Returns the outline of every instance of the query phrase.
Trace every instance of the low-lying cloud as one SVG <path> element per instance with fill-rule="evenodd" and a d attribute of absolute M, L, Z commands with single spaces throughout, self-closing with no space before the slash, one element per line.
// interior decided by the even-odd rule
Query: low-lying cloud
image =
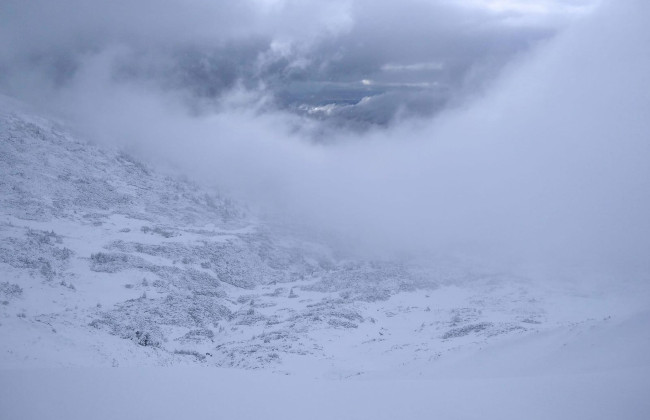
<path fill-rule="evenodd" d="M 551 267 L 587 267 L 616 276 L 647 275 L 650 263 L 650 85 L 649 31 L 644 21 L 650 10 L 643 1 L 606 2 L 592 15 L 574 23 L 550 40 L 558 25 L 520 27 L 501 23 L 501 15 L 413 0 L 400 11 L 390 2 L 319 2 L 245 1 L 233 9 L 218 2 L 200 2 L 189 11 L 178 5 L 153 13 L 151 30 L 139 27 L 152 4 L 141 1 L 109 13 L 95 24 L 83 23 L 98 33 L 81 41 L 72 35 L 79 28 L 61 29 L 55 23 L 68 22 L 68 15 L 58 15 L 22 42 L 17 36 L 22 7 L 16 2 L 13 26 L 2 25 L 18 44 L 2 46 L 5 90 L 58 107 L 96 140 L 117 143 L 148 159 L 164 160 L 197 177 L 219 185 L 224 191 L 315 232 L 333 234 L 351 250 L 378 255 L 461 254 L 508 264 L 523 263 Z M 318 82 L 354 83 L 364 81 L 388 84 L 438 83 L 452 92 L 440 103 L 420 89 L 421 108 L 402 98 L 380 125 L 371 121 L 386 108 L 359 103 L 352 114 L 367 111 L 369 123 L 362 128 L 305 115 L 280 102 L 277 94 L 295 83 Z M 387 96 L 405 96 L 405 90 L 392 90 L 370 98 L 377 103 Z M 62 51 L 64 65 L 52 65 L 53 51 Z M 223 13 L 213 29 L 206 12 Z M 197 22 L 188 33 L 178 22 Z M 118 23 L 127 8 L 130 18 Z M 52 33 L 51 45 L 42 40 Z M 178 11 L 178 21 L 167 14 Z"/>

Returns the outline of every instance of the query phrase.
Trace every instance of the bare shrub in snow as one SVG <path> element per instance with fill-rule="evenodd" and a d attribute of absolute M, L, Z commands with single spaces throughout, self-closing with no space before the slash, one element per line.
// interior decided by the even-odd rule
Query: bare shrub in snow
<path fill-rule="evenodd" d="M 19 285 L 7 282 L 0 282 L 0 295 L 3 299 L 7 301 L 22 296 L 23 290 Z"/>

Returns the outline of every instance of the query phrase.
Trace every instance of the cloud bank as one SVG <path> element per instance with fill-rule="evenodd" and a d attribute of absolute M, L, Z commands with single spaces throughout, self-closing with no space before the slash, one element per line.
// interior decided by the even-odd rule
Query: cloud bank
<path fill-rule="evenodd" d="M 650 58 L 645 50 L 650 38 L 644 19 L 650 11 L 642 0 L 603 3 L 593 14 L 566 27 L 556 38 L 549 38 L 561 25 L 557 21 L 513 26 L 511 10 L 505 14 L 453 7 L 447 3 L 410 0 L 396 5 L 390 2 L 340 1 L 330 2 L 248 1 L 232 7 L 220 2 L 171 3 L 163 9 L 143 0 L 90 9 L 86 2 L 62 2 L 69 7 L 27 9 L 23 2 L 8 2 L 10 14 L 2 28 L 3 90 L 62 110 L 95 139 L 117 143 L 145 157 L 168 161 L 195 177 L 216 183 L 225 191 L 313 232 L 334 236 L 346 250 L 378 255 L 459 254 L 507 264 L 530 264 L 561 269 L 591 267 L 593 272 L 620 277 L 646 276 L 650 271 L 650 107 Z M 322 98 L 340 91 L 373 89 L 379 84 L 384 90 L 358 103 L 339 103 L 332 113 L 350 113 L 354 116 L 328 121 L 326 107 L 316 119 L 292 109 L 293 98 Z M 392 85 L 419 87 L 413 90 L 385 88 Z M 380 102 L 398 103 L 393 110 Z M 364 121 L 362 129 L 349 121 Z"/>

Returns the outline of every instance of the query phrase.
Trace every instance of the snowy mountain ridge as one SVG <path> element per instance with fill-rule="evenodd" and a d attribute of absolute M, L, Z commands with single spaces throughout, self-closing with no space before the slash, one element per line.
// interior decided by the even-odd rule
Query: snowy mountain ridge
<path fill-rule="evenodd" d="M 623 322 L 638 309 L 615 299 L 551 288 L 512 275 L 482 272 L 463 267 L 434 264 L 424 267 L 396 261 L 369 261 L 345 259 L 323 245 L 293 238 L 248 215 L 241 206 L 188 182 L 161 175 L 126 154 L 101 148 L 75 138 L 55 122 L 26 113 L 5 99 L 0 121 L 0 367 L 191 365 L 235 367 L 330 378 L 363 377 L 419 377 L 473 362 L 481 359 L 481 348 L 504 348 L 499 354 L 508 354 L 509 349 L 546 336 L 548 354 L 559 354 L 589 330 L 608 335 L 616 322 Z M 490 371 L 491 361 L 475 368 L 475 372 Z M 542 367 L 526 362 L 526 371 L 539 371 Z M 648 359 L 636 353 L 633 361 Z M 589 362 L 573 369 L 588 369 Z"/>

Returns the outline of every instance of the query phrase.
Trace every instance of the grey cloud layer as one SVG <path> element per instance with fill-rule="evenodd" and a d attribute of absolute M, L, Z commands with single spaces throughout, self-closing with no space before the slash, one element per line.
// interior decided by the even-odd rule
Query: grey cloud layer
<path fill-rule="evenodd" d="M 531 44 L 552 34 L 554 26 L 516 27 L 503 23 L 503 16 L 453 7 L 443 2 L 405 1 L 276 1 L 250 0 L 238 2 L 214 1 L 180 1 L 156 2 L 147 0 L 103 2 L 74 0 L 25 2 L 5 0 L 0 24 L 0 64 L 3 70 L 0 80 L 4 90 L 17 94 L 32 94 L 32 87 L 38 84 L 44 89 L 59 89 L 74 81 L 88 61 L 109 51 L 112 59 L 104 61 L 114 81 L 146 83 L 158 89 L 183 91 L 187 99 L 217 99 L 226 92 L 238 86 L 272 97 L 279 107 L 299 112 L 303 104 L 313 105 L 315 95 L 320 101 L 347 102 L 348 108 L 332 115 L 332 120 L 387 124 L 398 115 L 429 115 L 443 108 L 448 102 L 461 98 L 485 83 L 514 55 L 527 49 Z M 360 103 L 358 109 L 349 109 L 367 95 L 389 95 L 369 103 Z M 362 79 L 371 79 L 376 84 L 372 91 L 359 84 Z M 414 89 L 418 84 L 437 84 L 437 90 Z M 340 83 L 336 90 L 326 83 Z"/>

